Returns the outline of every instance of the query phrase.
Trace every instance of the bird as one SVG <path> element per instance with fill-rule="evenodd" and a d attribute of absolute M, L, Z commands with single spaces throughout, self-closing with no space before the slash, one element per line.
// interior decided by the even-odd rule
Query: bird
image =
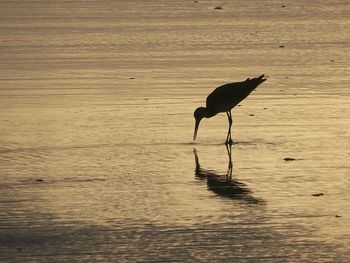
<path fill-rule="evenodd" d="M 225 144 L 232 145 L 233 141 L 231 136 L 232 118 L 231 110 L 243 100 L 254 90 L 268 78 L 264 73 L 258 77 L 252 78 L 248 78 L 244 81 L 229 83 L 222 85 L 218 87 L 211 93 L 207 96 L 206 101 L 206 107 L 199 107 L 194 111 L 195 125 L 193 140 L 195 141 L 197 136 L 198 128 L 200 123 L 203 118 L 210 118 L 222 112 L 226 112 L 228 119 L 229 126 Z"/>

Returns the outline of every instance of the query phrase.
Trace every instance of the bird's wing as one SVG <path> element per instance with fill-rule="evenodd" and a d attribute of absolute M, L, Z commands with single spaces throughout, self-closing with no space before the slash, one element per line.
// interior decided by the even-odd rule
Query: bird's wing
<path fill-rule="evenodd" d="M 217 88 L 207 97 L 206 104 L 207 109 L 212 113 L 217 113 L 222 112 L 229 111 L 243 100 L 258 86 L 266 80 L 265 76 L 261 74 L 261 76 L 257 78 L 249 79 L 249 78 L 244 81 L 225 84 Z"/>
<path fill-rule="evenodd" d="M 206 102 L 206 106 L 209 110 L 217 112 L 223 112 L 231 110 L 232 108 L 240 102 L 242 97 L 245 90 L 244 85 L 245 87 L 244 82 L 237 82 L 233 83 L 230 83 L 222 85 L 215 89 L 212 93 L 208 95 Z"/>

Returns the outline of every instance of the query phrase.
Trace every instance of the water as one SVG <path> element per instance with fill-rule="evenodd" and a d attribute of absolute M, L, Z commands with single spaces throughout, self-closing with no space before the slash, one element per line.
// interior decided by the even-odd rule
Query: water
<path fill-rule="evenodd" d="M 1 1 L 0 6 L 1 21 L 0 56 L 0 261 L 5 262 L 107 262 L 159 261 L 185 262 L 348 262 L 350 258 L 349 179 L 349 65 L 350 4 L 346 1 L 295 1 L 291 2 L 265 1 L 227 1 L 219 4 L 214 1 L 150 1 Z M 229 156 L 224 145 L 227 126 L 226 115 L 222 114 L 202 122 L 196 144 L 191 141 L 194 126 L 193 109 L 204 104 L 206 96 L 215 86 L 263 74 L 271 76 L 234 111 L 231 180 Z M 286 156 L 296 160 L 285 161 Z"/>

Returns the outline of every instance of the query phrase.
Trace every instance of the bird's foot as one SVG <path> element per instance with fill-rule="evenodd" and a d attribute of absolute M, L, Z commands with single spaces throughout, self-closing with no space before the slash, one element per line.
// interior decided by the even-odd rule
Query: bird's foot
<path fill-rule="evenodd" d="M 229 145 L 232 146 L 233 142 L 231 138 L 230 139 L 225 141 L 225 145 Z"/>

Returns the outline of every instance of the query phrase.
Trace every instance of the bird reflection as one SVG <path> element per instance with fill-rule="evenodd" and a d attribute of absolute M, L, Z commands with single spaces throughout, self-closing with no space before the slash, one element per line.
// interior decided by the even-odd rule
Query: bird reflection
<path fill-rule="evenodd" d="M 196 164 L 195 173 L 195 178 L 202 180 L 207 180 L 208 191 L 209 190 L 220 196 L 242 201 L 246 203 L 259 203 L 263 201 L 258 198 L 253 197 L 249 188 L 245 184 L 241 182 L 236 179 L 232 178 L 233 169 L 232 154 L 232 150 L 231 145 L 226 145 L 227 152 L 228 156 L 228 166 L 226 175 L 220 174 L 212 170 L 208 170 L 201 168 L 196 148 L 193 149 L 195 160 L 195 166 Z"/>

